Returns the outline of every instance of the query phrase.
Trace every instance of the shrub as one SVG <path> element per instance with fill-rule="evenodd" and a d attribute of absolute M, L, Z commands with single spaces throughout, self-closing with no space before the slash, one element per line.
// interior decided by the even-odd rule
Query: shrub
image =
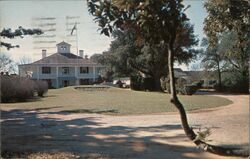
<path fill-rule="evenodd" d="M 180 88 L 179 89 L 179 93 L 185 95 L 193 95 L 197 90 L 197 86 L 193 85 L 186 85 Z"/>
<path fill-rule="evenodd" d="M 27 78 L 22 77 L 18 77 L 17 76 L 15 85 L 16 91 L 16 98 L 20 101 L 24 101 L 29 98 L 32 98 L 34 95 L 34 82 L 31 80 Z"/>
<path fill-rule="evenodd" d="M 34 81 L 35 83 L 35 91 L 37 91 L 38 96 L 43 97 L 46 92 L 47 94 L 48 89 L 48 85 L 46 81 L 36 80 L 38 81 Z"/>
<path fill-rule="evenodd" d="M 142 86 L 143 80 L 143 78 L 139 75 L 135 75 L 131 76 L 130 80 L 131 78 L 131 89 L 136 90 L 142 90 L 143 88 L 143 84 Z"/>
<path fill-rule="evenodd" d="M 249 93 L 249 84 L 248 79 L 241 78 L 243 77 L 241 76 L 231 75 L 227 77 L 222 81 L 222 84 L 220 88 L 219 85 L 215 85 L 215 87 L 214 87 L 216 91 L 223 92 L 240 93 Z"/>
<path fill-rule="evenodd" d="M 12 80 L 11 79 L 9 76 L 5 76 L 1 75 L 1 101 L 3 102 L 7 102 L 11 100 L 15 95 L 15 91 L 13 90 L 16 90 L 12 87 L 14 87 L 14 81 Z"/>
<path fill-rule="evenodd" d="M 1 75 L 1 101 L 4 102 L 12 102 L 25 101 L 30 98 L 31 98 L 34 96 L 34 92 L 37 91 L 38 96 L 42 96 L 41 97 L 48 91 L 48 85 L 46 81 L 34 81 L 24 77 L 15 76 L 11 76 Z"/>
<path fill-rule="evenodd" d="M 145 78 L 143 79 L 142 88 L 144 88 L 144 90 L 152 91 L 156 90 L 155 82 L 153 78 L 147 77 L 149 78 Z"/>
<path fill-rule="evenodd" d="M 191 85 L 188 85 L 186 80 L 182 78 L 178 78 L 176 81 L 176 90 L 178 94 L 187 95 L 191 95 L 195 93 L 202 83 L 200 84 L 199 82 Z M 168 78 L 162 78 L 161 81 L 161 85 L 162 89 L 166 92 L 171 93 L 170 91 L 170 87 L 169 80 Z"/>
<path fill-rule="evenodd" d="M 200 85 L 200 83 L 188 84 L 186 80 L 187 79 L 182 78 L 178 78 L 176 83 L 176 87 L 177 93 L 184 95 L 191 95 L 195 93 Z"/>
<path fill-rule="evenodd" d="M 165 77 L 162 77 L 160 80 L 162 90 L 165 92 L 166 92 L 170 93 L 170 89 L 169 78 Z"/>
<path fill-rule="evenodd" d="M 131 89 L 136 90 L 145 90 L 152 91 L 156 90 L 155 86 L 154 79 L 150 77 L 147 77 L 145 78 L 139 75 L 133 75 L 133 77 L 132 75 L 130 79 L 131 81 Z"/>
<path fill-rule="evenodd" d="M 193 82 L 192 85 L 197 87 L 198 89 L 201 88 L 202 88 L 203 82 L 204 81 L 200 81 L 198 82 Z"/>
<path fill-rule="evenodd" d="M 34 93 L 34 85 L 33 81 L 32 81 L 27 78 L 20 77 L 16 76 L 1 76 L 1 98 L 2 102 L 9 102 L 24 101 L 29 98 L 33 97 Z"/>

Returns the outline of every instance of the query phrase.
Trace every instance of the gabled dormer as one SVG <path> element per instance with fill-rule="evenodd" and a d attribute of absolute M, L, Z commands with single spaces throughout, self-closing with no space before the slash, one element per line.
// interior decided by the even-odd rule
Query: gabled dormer
<path fill-rule="evenodd" d="M 55 46 L 57 46 L 57 53 L 70 53 L 70 47 L 71 45 L 63 41 L 64 42 L 59 43 Z"/>

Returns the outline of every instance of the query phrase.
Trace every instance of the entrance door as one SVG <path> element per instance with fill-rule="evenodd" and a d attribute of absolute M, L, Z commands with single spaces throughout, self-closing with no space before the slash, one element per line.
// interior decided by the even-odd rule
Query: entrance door
<path fill-rule="evenodd" d="M 63 86 L 65 87 L 69 86 L 69 80 L 63 80 Z"/>

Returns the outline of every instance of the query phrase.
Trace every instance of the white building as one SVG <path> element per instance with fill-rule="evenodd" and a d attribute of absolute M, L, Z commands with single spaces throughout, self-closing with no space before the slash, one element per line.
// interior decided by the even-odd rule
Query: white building
<path fill-rule="evenodd" d="M 75 85 L 83 85 L 90 84 L 94 83 L 97 79 L 100 71 L 103 67 L 103 66 L 97 64 L 88 59 L 84 58 L 83 51 L 81 50 L 79 51 L 80 56 L 70 53 L 70 47 L 71 45 L 65 42 L 60 42 L 62 43 L 57 44 L 57 53 L 51 55 L 46 58 L 46 50 L 42 50 L 42 59 L 32 63 L 28 64 L 20 65 L 18 66 L 19 70 L 19 75 L 25 77 L 29 77 L 35 80 L 47 80 L 49 87 L 53 88 L 57 88 Z"/>

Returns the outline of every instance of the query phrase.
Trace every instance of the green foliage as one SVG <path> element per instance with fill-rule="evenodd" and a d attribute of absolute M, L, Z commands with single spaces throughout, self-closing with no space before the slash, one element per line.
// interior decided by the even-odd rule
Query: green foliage
<path fill-rule="evenodd" d="M 22 38 L 27 35 L 40 35 L 44 33 L 39 29 L 24 29 L 23 27 L 19 26 L 18 29 L 17 29 L 13 31 L 10 28 L 6 29 L 4 28 L 0 33 L 0 37 L 4 39 L 5 38 L 12 39 L 17 37 L 21 37 Z M 19 45 L 12 45 L 12 44 L 1 41 L 0 43 L 0 47 L 6 47 L 8 50 L 12 48 L 19 47 Z"/>
<path fill-rule="evenodd" d="M 250 16 L 250 12 L 249 10 L 250 6 L 248 2 L 244 0 L 239 1 L 233 0 L 209 0 L 204 5 L 208 13 L 208 15 L 204 23 L 205 25 L 204 30 L 206 34 L 210 39 L 210 44 L 213 45 L 218 41 L 217 36 L 218 33 L 221 33 L 225 31 L 236 31 L 237 33 L 243 35 L 238 37 L 239 39 L 244 37 L 245 33 L 249 32 L 250 26 L 250 22 L 249 18 Z"/>
<path fill-rule="evenodd" d="M 94 20 L 98 23 L 102 33 L 106 35 L 111 35 L 114 29 L 123 31 L 133 29 L 134 31 L 136 44 L 141 45 L 146 43 L 152 46 L 163 44 L 163 46 L 167 46 L 168 44 L 173 42 L 177 44 L 174 47 L 176 53 L 176 57 L 182 56 L 186 54 L 184 58 L 186 62 L 186 56 L 190 56 L 194 54 L 193 46 L 197 44 L 197 40 L 193 34 L 193 26 L 189 24 L 188 19 L 183 11 L 185 10 L 182 0 L 161 0 L 157 1 L 145 0 L 134 1 L 118 0 L 113 1 L 97 0 L 88 0 L 89 11 L 95 18 Z"/>
<path fill-rule="evenodd" d="M 138 75 L 132 75 L 130 79 L 131 81 L 131 89 L 134 90 L 144 90 L 143 83 L 144 83 L 143 78 L 142 76 Z"/>
<path fill-rule="evenodd" d="M 249 81 L 246 81 L 246 80 L 241 74 L 236 72 L 237 73 L 232 73 L 225 75 L 224 79 L 222 81 L 222 87 L 218 87 L 218 85 L 215 86 L 215 89 L 220 92 L 224 92 L 239 93 L 249 93 Z"/>
<path fill-rule="evenodd" d="M 185 95 L 192 95 L 198 90 L 200 83 L 188 84 L 186 80 L 182 78 L 178 78 L 176 81 L 176 90 L 178 94 Z M 162 90 L 164 90 L 166 92 L 171 93 L 170 91 L 169 78 L 161 78 L 161 86 Z"/>
<path fill-rule="evenodd" d="M 174 60 L 180 63 L 187 63 L 196 57 L 197 51 L 192 48 L 198 42 L 194 34 L 193 26 L 189 24 L 189 20 L 184 13 L 184 7 L 182 4 L 182 0 L 167 0 L 153 1 L 149 0 L 129 1 L 122 0 L 118 1 L 92 0 L 88 0 L 89 11 L 95 18 L 94 20 L 98 23 L 102 34 L 110 36 L 115 34 L 116 39 L 112 42 L 110 50 L 106 54 L 110 54 L 113 66 L 112 70 L 119 75 L 125 74 L 127 76 L 131 73 L 143 73 L 148 76 L 154 78 L 155 84 L 160 86 L 160 78 L 167 74 L 168 68 L 167 66 L 168 62 L 167 57 L 170 46 L 174 48 Z"/>
<path fill-rule="evenodd" d="M 248 84 L 249 78 L 249 64 L 250 40 L 249 42 L 250 34 L 250 6 L 248 2 L 244 0 L 240 1 L 230 0 L 210 0 L 205 3 L 205 7 L 208 13 L 208 16 L 205 20 L 205 25 L 204 30 L 208 38 L 208 44 L 207 42 L 209 48 L 216 48 L 218 56 L 223 65 L 225 65 L 227 72 L 231 71 L 233 75 L 241 76 L 238 78 L 241 79 L 245 86 L 250 85 Z"/>

